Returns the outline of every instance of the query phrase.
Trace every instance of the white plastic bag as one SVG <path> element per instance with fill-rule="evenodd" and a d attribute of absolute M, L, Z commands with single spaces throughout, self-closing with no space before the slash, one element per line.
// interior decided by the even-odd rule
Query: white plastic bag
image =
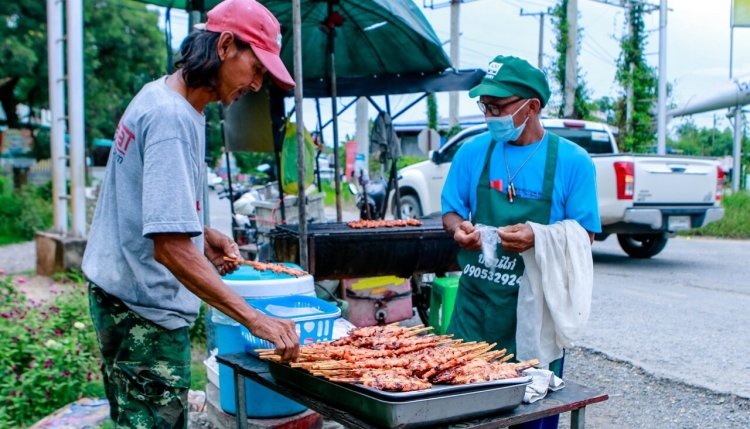
<path fill-rule="evenodd" d="M 499 261 L 497 254 L 497 247 L 500 243 L 500 239 L 498 235 L 498 228 L 481 224 L 476 224 L 475 226 L 480 234 L 482 252 L 484 265 L 489 268 L 494 268 Z"/>

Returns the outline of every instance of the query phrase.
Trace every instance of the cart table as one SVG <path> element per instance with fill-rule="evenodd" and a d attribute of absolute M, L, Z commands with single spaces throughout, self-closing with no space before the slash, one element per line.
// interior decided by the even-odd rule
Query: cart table
<path fill-rule="evenodd" d="M 582 429 L 585 424 L 585 406 L 608 400 L 608 395 L 576 383 L 566 381 L 566 387 L 559 391 L 550 393 L 543 399 L 531 404 L 522 404 L 512 411 L 498 415 L 440 426 L 442 428 L 482 429 L 501 428 L 571 411 L 571 429 Z M 235 353 L 217 356 L 217 361 L 233 369 L 235 386 L 237 418 L 237 428 L 247 428 L 244 376 L 262 385 L 306 406 L 327 418 L 334 420 L 349 428 L 376 429 L 377 427 L 308 395 L 301 389 L 277 383 L 271 375 L 265 362 L 247 353 Z"/>

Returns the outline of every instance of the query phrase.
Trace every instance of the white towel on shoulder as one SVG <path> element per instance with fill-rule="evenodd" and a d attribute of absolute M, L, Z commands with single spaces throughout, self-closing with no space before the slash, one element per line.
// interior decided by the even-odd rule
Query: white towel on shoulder
<path fill-rule="evenodd" d="M 551 225 L 544 225 L 528 222 L 535 234 L 535 247 L 521 253 L 525 264 L 525 272 L 521 280 L 518 300 L 516 341 L 518 360 L 539 359 L 541 368 L 545 368 L 549 363 L 562 357 L 564 348 L 571 347 L 583 334 L 589 317 L 593 284 L 593 264 L 589 234 L 575 220 L 565 220 Z"/>

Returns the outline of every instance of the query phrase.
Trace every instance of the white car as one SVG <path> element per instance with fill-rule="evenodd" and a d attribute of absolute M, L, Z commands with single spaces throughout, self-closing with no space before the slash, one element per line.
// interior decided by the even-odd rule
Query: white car
<path fill-rule="evenodd" d="M 542 119 L 544 128 L 580 145 L 590 153 L 596 168 L 599 209 L 602 223 L 602 233 L 595 238 L 602 241 L 610 234 L 617 234 L 619 243 L 625 252 L 632 257 L 647 258 L 658 254 L 666 245 L 669 235 L 679 230 L 700 227 L 723 218 L 724 210 L 720 205 L 725 174 L 716 160 L 710 158 L 619 154 L 615 139 L 608 125 L 587 121 L 560 119 Z M 402 218 L 417 217 L 441 211 L 441 192 L 454 155 L 464 142 L 487 130 L 484 124 L 465 129 L 438 150 L 431 152 L 429 160 L 400 169 L 398 178 Z"/>

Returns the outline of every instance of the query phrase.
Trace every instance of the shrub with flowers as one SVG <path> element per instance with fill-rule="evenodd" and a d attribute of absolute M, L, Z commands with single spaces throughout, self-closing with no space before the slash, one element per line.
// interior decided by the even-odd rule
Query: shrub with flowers
<path fill-rule="evenodd" d="M 80 276 L 71 276 L 59 279 L 63 287 L 52 285 L 51 297 L 48 301 L 36 302 L 28 298 L 17 288 L 25 279 L 0 275 L 0 364 L 0 427 L 25 427 L 66 404 L 84 396 L 104 397 L 99 367 L 100 361 L 95 331 L 92 327 L 88 309 L 87 287 Z"/>

